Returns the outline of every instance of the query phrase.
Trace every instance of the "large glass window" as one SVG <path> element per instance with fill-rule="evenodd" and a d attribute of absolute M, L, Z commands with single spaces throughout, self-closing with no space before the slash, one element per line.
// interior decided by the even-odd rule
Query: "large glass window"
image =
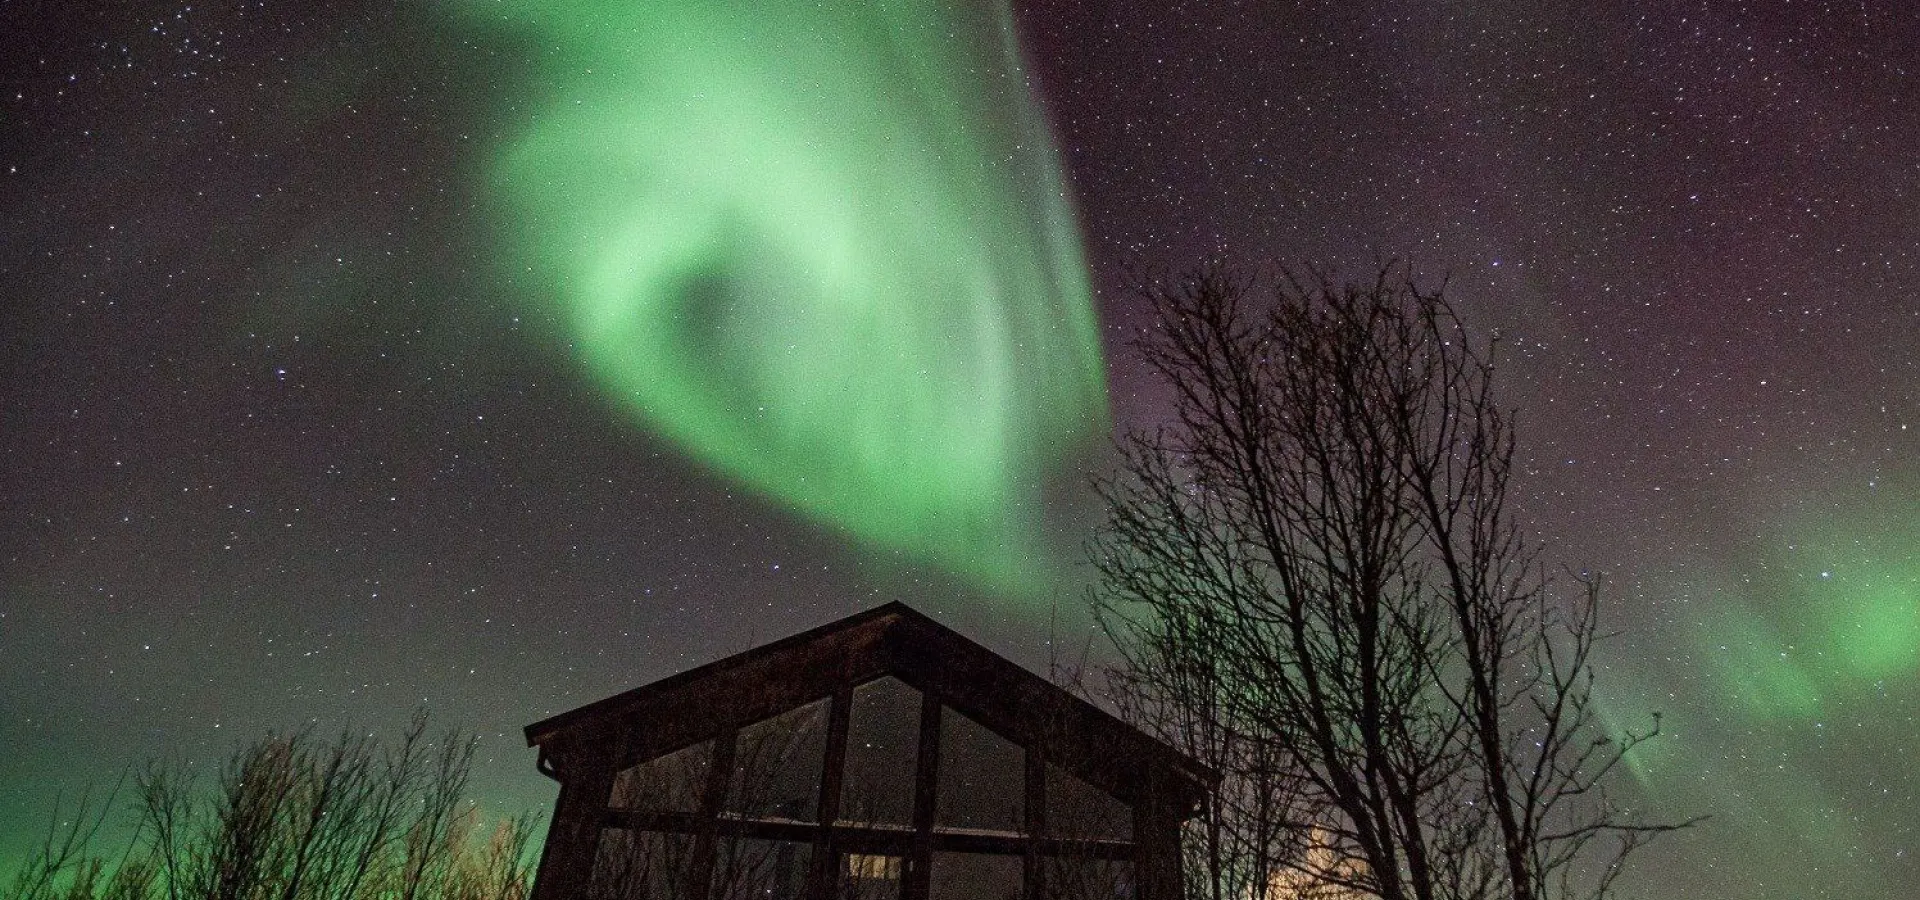
<path fill-rule="evenodd" d="M 1044 860 L 1044 897 L 1048 900 L 1131 900 L 1135 895 L 1132 863 L 1125 861 L 1106 861 L 1068 855 L 1051 857 Z"/>
<path fill-rule="evenodd" d="M 829 877 L 835 900 L 895 900 L 914 878 L 925 878 L 931 900 L 1010 900 L 1024 896 L 1029 873 L 1048 900 L 1130 900 L 1134 893 L 1131 807 L 1054 763 L 1045 764 L 1038 794 L 1028 796 L 1028 750 L 950 707 L 927 707 L 921 692 L 890 676 L 859 685 L 845 695 L 847 708 L 836 713 L 833 698 L 821 699 L 740 728 L 729 737 L 703 742 L 621 770 L 614 779 L 588 890 L 589 900 L 644 900 L 702 897 L 712 900 L 799 900 L 814 873 Z M 819 810 L 826 761 L 837 756 L 845 761 L 839 773 L 841 812 L 833 830 L 823 829 Z M 938 714 L 938 770 L 920 778 L 922 710 Z M 934 817 L 931 833 L 913 833 L 916 790 L 931 789 Z M 1030 842 L 1026 819 L 1037 801 L 1046 827 L 1039 843 Z M 701 802 L 723 773 L 725 794 L 716 813 Z M 845 748 L 829 747 L 831 723 L 845 714 Z M 715 760 L 732 759 L 730 772 L 714 772 Z"/>
<path fill-rule="evenodd" d="M 698 875 L 694 865 L 694 841 L 690 835 L 611 829 L 602 830 L 588 891 L 591 900 L 663 900 L 697 896 Z"/>
<path fill-rule="evenodd" d="M 893 677 L 886 677 L 855 687 L 852 696 L 840 814 L 840 820 L 852 823 L 905 826 L 911 823 L 917 759 L 921 693 Z"/>
<path fill-rule="evenodd" d="M 713 742 L 707 741 L 625 769 L 615 776 L 608 806 L 639 811 L 696 813 L 700 811 L 713 752 Z"/>
<path fill-rule="evenodd" d="M 715 900 L 799 900 L 804 894 L 812 848 L 807 843 L 739 838 L 722 840 L 717 845 L 712 895 Z"/>
<path fill-rule="evenodd" d="M 1104 840 L 1127 841 L 1132 839 L 1131 810 L 1126 804 L 1051 763 L 1046 766 L 1046 827 L 1049 835 L 1076 840 Z"/>
<path fill-rule="evenodd" d="M 930 878 L 930 900 L 1020 900 L 1023 896 L 1023 858 L 1012 855 L 938 852 L 933 854 Z"/>
<path fill-rule="evenodd" d="M 816 821 L 825 745 L 829 700 L 823 699 L 741 729 L 736 740 L 733 775 L 725 811 L 741 818 Z"/>
<path fill-rule="evenodd" d="M 1025 761 L 1021 748 L 964 715 L 950 709 L 943 709 L 940 742 L 936 823 L 940 828 L 981 830 L 1008 833 L 1024 832 Z"/>

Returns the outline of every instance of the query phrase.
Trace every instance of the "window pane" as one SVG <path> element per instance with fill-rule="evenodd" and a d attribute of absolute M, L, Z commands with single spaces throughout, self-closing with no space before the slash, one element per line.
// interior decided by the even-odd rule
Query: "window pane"
<path fill-rule="evenodd" d="M 840 816 L 843 822 L 902 825 L 911 824 L 921 698 L 919 692 L 894 678 L 886 677 L 860 686 L 853 690 Z"/>
<path fill-rule="evenodd" d="M 741 729 L 736 745 L 735 768 L 726 811 L 750 818 L 772 818 L 814 822 L 818 804 L 819 782 L 824 756 L 828 701 L 824 699 Z"/>
<path fill-rule="evenodd" d="M 1045 825 L 1049 833 L 1057 837 L 1081 839 L 1131 840 L 1131 809 L 1124 803 L 1052 764 L 1047 764 Z"/>
<path fill-rule="evenodd" d="M 806 884 L 811 847 L 803 843 L 751 839 L 721 840 L 716 849 L 714 896 L 718 900 L 801 900 Z"/>
<path fill-rule="evenodd" d="M 712 754 L 712 744 L 710 740 L 637 765 L 617 773 L 609 799 L 611 807 L 666 812 L 699 812 Z"/>
<path fill-rule="evenodd" d="M 1021 856 L 953 853 L 934 853 L 930 876 L 930 900 L 1019 900 L 1023 895 L 1023 860 Z"/>
<path fill-rule="evenodd" d="M 692 836 L 609 828 L 602 830 L 588 892 L 590 900 L 661 900 L 695 896 L 692 866 L 693 842 Z"/>
<path fill-rule="evenodd" d="M 1050 900 L 1131 900 L 1135 896 L 1132 874 L 1132 863 L 1124 861 L 1102 861 L 1068 856 L 1044 858 L 1045 874 L 1043 896 Z"/>
<path fill-rule="evenodd" d="M 881 855 L 850 853 L 844 856 L 838 894 L 839 900 L 896 900 L 900 897 L 902 877 L 906 868 L 903 857 Z"/>
<path fill-rule="evenodd" d="M 962 714 L 943 707 L 936 824 L 942 827 L 1014 832 L 1024 831 L 1024 756 L 1023 749 Z"/>

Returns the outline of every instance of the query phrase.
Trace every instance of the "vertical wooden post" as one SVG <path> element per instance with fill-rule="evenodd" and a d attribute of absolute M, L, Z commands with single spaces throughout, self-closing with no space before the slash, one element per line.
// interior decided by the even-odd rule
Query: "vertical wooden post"
<path fill-rule="evenodd" d="M 830 703 L 826 742 L 817 803 L 818 830 L 813 845 L 805 897 L 809 900 L 830 900 L 836 892 L 839 872 L 838 856 L 832 837 L 834 823 L 839 818 L 852 699 L 852 686 L 843 684 L 835 690 Z"/>
<path fill-rule="evenodd" d="M 539 864 L 532 894 L 533 900 L 576 900 L 587 895 L 614 776 L 611 765 L 596 758 L 588 761 L 572 761 L 559 771 L 561 780 L 560 791 Z"/>
<path fill-rule="evenodd" d="M 1137 900 L 1184 900 L 1184 879 L 1180 836 L 1181 816 L 1161 777 L 1149 777 L 1133 813 L 1133 823 L 1135 851 L 1134 872 Z"/>
<path fill-rule="evenodd" d="M 1047 859 L 1037 851 L 1038 842 L 1046 835 L 1046 763 L 1037 745 L 1023 747 L 1024 765 L 1024 810 L 1025 828 L 1028 840 L 1023 857 L 1023 900 L 1040 900 L 1044 897 Z"/>
<path fill-rule="evenodd" d="M 932 837 L 937 811 L 937 795 L 942 707 L 934 695 L 923 693 L 920 712 L 918 757 L 916 767 L 911 854 L 905 867 L 902 900 L 926 900 L 930 892 Z"/>
<path fill-rule="evenodd" d="M 701 802 L 701 826 L 695 840 L 692 864 L 691 881 L 698 893 L 697 897 L 689 900 L 705 900 L 714 893 L 714 876 L 718 822 L 734 772 L 738 730 L 730 728 L 715 738 L 713 753 Z"/>

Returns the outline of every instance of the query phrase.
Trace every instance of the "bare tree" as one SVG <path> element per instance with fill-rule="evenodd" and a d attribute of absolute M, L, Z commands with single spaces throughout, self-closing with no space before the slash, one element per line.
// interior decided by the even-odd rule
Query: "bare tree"
<path fill-rule="evenodd" d="M 92 814 L 86 802 L 71 825 L 54 830 L 11 887 L 0 892 L 8 900 L 524 900 L 532 879 L 528 847 L 534 824 L 526 817 L 504 821 L 487 835 L 478 834 L 478 814 L 464 798 L 474 744 L 457 733 L 430 737 L 424 716 L 418 716 L 398 742 L 384 749 L 368 738 L 345 731 L 335 742 L 321 742 L 306 731 L 269 737 L 237 751 L 206 790 L 184 764 L 153 763 L 138 779 L 132 812 L 140 826 L 132 847 L 115 861 L 94 854 L 90 845 L 112 802 Z"/>
<path fill-rule="evenodd" d="M 1054 678 L 1089 699 L 1106 698 L 1124 719 L 1222 775 L 1183 832 L 1183 856 L 1188 895 L 1203 900 L 1235 900 L 1263 897 L 1271 884 L 1284 880 L 1288 861 L 1305 855 L 1306 833 L 1285 827 L 1282 811 L 1295 812 L 1306 800 L 1296 779 L 1276 757 L 1274 745 L 1234 730 L 1227 714 L 1226 680 L 1212 655 L 1191 652 L 1209 641 L 1191 630 L 1204 624 L 1191 619 L 1129 619 L 1126 665 L 1106 667 L 1095 684 L 1084 680 L 1085 664 L 1070 668 L 1053 665 Z"/>
<path fill-rule="evenodd" d="M 0 888 L 0 899 L 17 900 L 136 900 L 150 895 L 154 873 L 151 866 L 124 853 L 109 870 L 109 860 L 92 852 L 99 834 L 114 809 L 124 779 L 98 803 L 90 791 L 84 792 L 70 812 L 57 800 L 50 823 L 39 843 L 30 851 L 10 883 Z"/>
<path fill-rule="evenodd" d="M 1495 343 L 1474 340 L 1441 295 L 1390 265 L 1366 284 L 1284 272 L 1269 294 L 1253 279 L 1211 269 L 1143 292 L 1157 319 L 1136 347 L 1173 393 L 1174 423 L 1123 443 L 1123 473 L 1098 485 L 1111 513 L 1095 544 L 1095 610 L 1125 659 L 1112 680 L 1121 710 L 1220 768 L 1228 777 L 1204 823 L 1209 897 L 1257 895 L 1275 884 L 1302 895 L 1330 890 L 1397 900 L 1604 897 L 1630 852 L 1672 825 L 1642 824 L 1606 792 L 1606 775 L 1658 727 L 1609 737 L 1594 722 L 1591 656 L 1598 631 L 1598 579 L 1572 577 L 1572 592 L 1552 582 L 1508 507 L 1514 449 L 1512 416 L 1493 396 Z"/>

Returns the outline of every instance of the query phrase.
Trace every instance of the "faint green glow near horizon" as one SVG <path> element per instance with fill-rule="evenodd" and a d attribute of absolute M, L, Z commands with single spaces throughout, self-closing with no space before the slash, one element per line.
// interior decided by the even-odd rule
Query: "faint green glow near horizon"
<path fill-rule="evenodd" d="M 536 41 L 553 73 L 524 130 L 500 147 L 491 178 L 514 218 L 510 231 L 545 288 L 564 302 L 578 353 L 608 394 L 696 458 L 765 495 L 885 550 L 905 551 L 1003 590 L 1034 586 L 1039 489 L 1048 469 L 1107 428 L 1103 368 L 1078 233 L 1050 135 L 1028 92 L 1005 3 L 845 0 L 822 2 L 540 2 L 466 3 L 467 8 Z"/>

